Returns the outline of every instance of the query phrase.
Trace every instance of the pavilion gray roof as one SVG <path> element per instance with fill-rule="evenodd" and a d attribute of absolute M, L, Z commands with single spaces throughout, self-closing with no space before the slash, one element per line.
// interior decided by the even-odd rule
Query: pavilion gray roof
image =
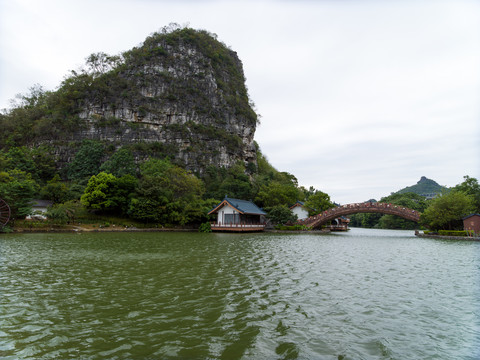
<path fill-rule="evenodd" d="M 243 214 L 260 215 L 266 215 L 266 213 L 256 205 L 253 202 L 249 201 L 225 197 L 223 201 L 210 211 L 209 214 L 217 211 L 224 205 L 228 203 L 231 207 L 235 208 L 238 212 Z"/>

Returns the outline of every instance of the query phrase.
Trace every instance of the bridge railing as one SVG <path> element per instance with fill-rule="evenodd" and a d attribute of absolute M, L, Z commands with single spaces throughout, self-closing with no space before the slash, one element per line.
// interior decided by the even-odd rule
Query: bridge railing
<path fill-rule="evenodd" d="M 244 222 L 238 223 L 223 223 L 211 222 L 210 224 L 212 229 L 231 228 L 265 228 L 266 224 L 264 223 L 242 223 Z"/>

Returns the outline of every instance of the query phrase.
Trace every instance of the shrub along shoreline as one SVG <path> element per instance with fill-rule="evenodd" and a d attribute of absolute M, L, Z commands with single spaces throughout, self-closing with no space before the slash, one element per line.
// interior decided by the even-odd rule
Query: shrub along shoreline
<path fill-rule="evenodd" d="M 480 237 L 476 236 L 469 236 L 467 232 L 468 231 L 441 230 L 437 232 L 429 231 L 425 231 L 422 233 L 415 232 L 415 236 L 423 238 L 441 239 L 450 240 L 461 240 L 480 241 Z"/>

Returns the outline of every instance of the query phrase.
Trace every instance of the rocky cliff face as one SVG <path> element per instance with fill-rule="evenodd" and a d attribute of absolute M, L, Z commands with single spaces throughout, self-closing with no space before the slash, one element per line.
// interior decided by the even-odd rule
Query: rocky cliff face
<path fill-rule="evenodd" d="M 121 57 L 113 59 L 103 54 L 90 63 L 92 68 L 64 83 L 62 88 L 75 96 L 75 124 L 68 131 L 49 138 L 57 152 L 57 156 L 67 162 L 71 159 L 83 139 L 98 140 L 106 144 L 112 151 L 121 147 L 129 147 L 139 159 L 149 156 L 170 156 L 178 163 L 191 170 L 201 173 L 210 165 L 229 167 L 239 160 L 247 164 L 256 161 L 254 139 L 257 117 L 250 105 L 241 62 L 236 53 L 218 41 L 209 33 L 186 28 L 167 32 L 152 34 L 142 45 L 124 53 Z"/>

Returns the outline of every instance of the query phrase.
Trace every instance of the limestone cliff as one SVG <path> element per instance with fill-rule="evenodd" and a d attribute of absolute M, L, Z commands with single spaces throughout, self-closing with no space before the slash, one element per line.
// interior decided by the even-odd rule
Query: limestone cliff
<path fill-rule="evenodd" d="M 151 156 L 170 156 L 176 162 L 191 170 L 201 173 L 210 165 L 230 167 L 239 160 L 247 164 L 256 161 L 254 137 L 258 117 L 250 106 L 242 64 L 235 52 L 229 49 L 208 32 L 184 28 L 152 34 L 143 44 L 116 57 L 110 57 L 103 54 L 92 55 L 88 64 L 90 68 L 65 80 L 56 95 L 64 104 L 66 115 L 46 115 L 32 125 L 32 139 L 35 144 L 51 144 L 61 164 L 70 162 L 83 139 L 100 140 L 111 152 L 123 146 L 129 147 L 139 159 Z M 51 108 L 60 106 L 52 103 Z"/>

